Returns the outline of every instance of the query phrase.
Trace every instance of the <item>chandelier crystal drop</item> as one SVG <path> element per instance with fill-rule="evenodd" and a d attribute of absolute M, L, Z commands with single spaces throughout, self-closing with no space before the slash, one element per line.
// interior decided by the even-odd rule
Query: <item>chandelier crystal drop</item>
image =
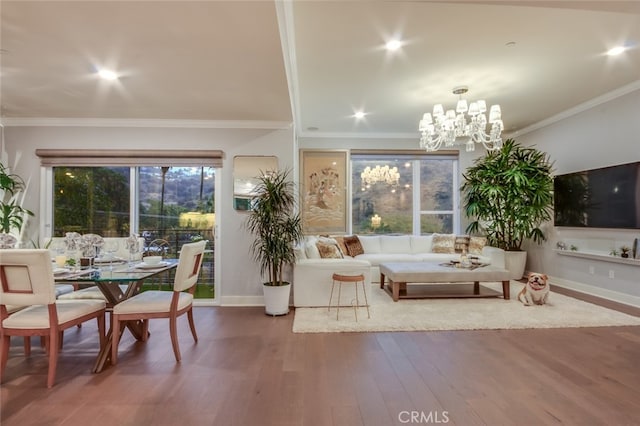
<path fill-rule="evenodd" d="M 445 112 L 442 104 L 435 105 L 432 113 L 425 113 L 419 123 L 419 130 L 421 134 L 420 147 L 429 152 L 438 150 L 443 147 L 448 148 L 464 144 L 467 152 L 474 151 L 476 143 L 480 143 L 489 151 L 501 149 L 502 145 L 501 135 L 503 128 L 503 123 L 501 119 L 501 110 L 499 105 L 493 105 L 490 109 L 488 122 L 486 115 L 486 104 L 484 100 L 480 100 L 467 104 L 467 101 L 460 97 L 469 90 L 465 85 L 453 89 L 453 93 L 460 96 L 455 111 L 451 109 Z M 491 125 L 487 134 L 487 124 Z"/>
<path fill-rule="evenodd" d="M 381 166 L 377 165 L 373 168 L 367 166 L 361 174 L 361 178 L 364 184 L 368 186 L 378 183 L 385 183 L 388 185 L 394 186 L 398 185 L 400 177 L 397 167 L 390 168 L 388 165 Z"/>

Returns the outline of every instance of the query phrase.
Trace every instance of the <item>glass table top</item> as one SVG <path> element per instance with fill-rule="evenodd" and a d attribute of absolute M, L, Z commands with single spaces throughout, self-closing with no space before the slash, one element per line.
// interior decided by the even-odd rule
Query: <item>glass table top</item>
<path fill-rule="evenodd" d="M 54 277 L 56 282 L 99 282 L 103 281 L 114 282 L 127 282 L 143 280 L 162 272 L 175 268 L 178 263 L 178 259 L 166 259 L 157 265 L 147 265 L 139 261 L 132 264 L 122 262 L 111 265 L 107 263 L 94 266 L 90 268 L 84 269 L 59 268 L 54 265 Z"/>

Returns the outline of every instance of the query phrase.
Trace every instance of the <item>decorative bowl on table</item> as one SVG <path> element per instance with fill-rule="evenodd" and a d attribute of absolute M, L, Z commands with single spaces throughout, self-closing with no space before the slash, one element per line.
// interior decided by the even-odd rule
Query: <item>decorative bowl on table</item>
<path fill-rule="evenodd" d="M 163 260 L 162 256 L 147 256 L 143 258 L 143 262 L 147 265 L 159 265 L 162 261 Z"/>

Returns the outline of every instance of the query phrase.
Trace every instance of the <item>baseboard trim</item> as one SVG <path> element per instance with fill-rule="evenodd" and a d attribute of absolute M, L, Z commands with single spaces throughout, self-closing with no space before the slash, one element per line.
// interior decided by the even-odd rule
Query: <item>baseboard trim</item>
<path fill-rule="evenodd" d="M 220 302 L 220 306 L 231 307 L 247 307 L 264 306 L 264 296 L 222 296 Z"/>
<path fill-rule="evenodd" d="M 605 289 L 590 285 L 556 277 L 550 276 L 549 281 L 551 285 L 563 288 L 603 299 L 636 308 L 640 308 L 640 297 Z"/>

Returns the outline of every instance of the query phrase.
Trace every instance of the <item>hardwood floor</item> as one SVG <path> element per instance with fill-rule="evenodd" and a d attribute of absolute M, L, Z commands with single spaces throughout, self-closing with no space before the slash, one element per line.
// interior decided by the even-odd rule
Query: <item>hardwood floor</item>
<path fill-rule="evenodd" d="M 1 425 L 21 425 L 349 425 L 451 424 L 456 425 L 640 425 L 640 327 L 419 332 L 292 334 L 293 313 L 277 318 L 265 316 L 262 308 L 197 307 L 194 312 L 200 341 L 194 345 L 185 319 L 178 324 L 183 362 L 175 364 L 166 320 L 151 321 L 151 336 L 146 343 L 136 342 L 127 332 L 120 343 L 119 364 L 98 374 L 90 373 L 98 348 L 94 322 L 66 332 L 54 388 L 46 389 L 47 360 L 36 341 L 31 357 L 24 358 L 21 339 L 14 340 L 1 389 Z"/>

